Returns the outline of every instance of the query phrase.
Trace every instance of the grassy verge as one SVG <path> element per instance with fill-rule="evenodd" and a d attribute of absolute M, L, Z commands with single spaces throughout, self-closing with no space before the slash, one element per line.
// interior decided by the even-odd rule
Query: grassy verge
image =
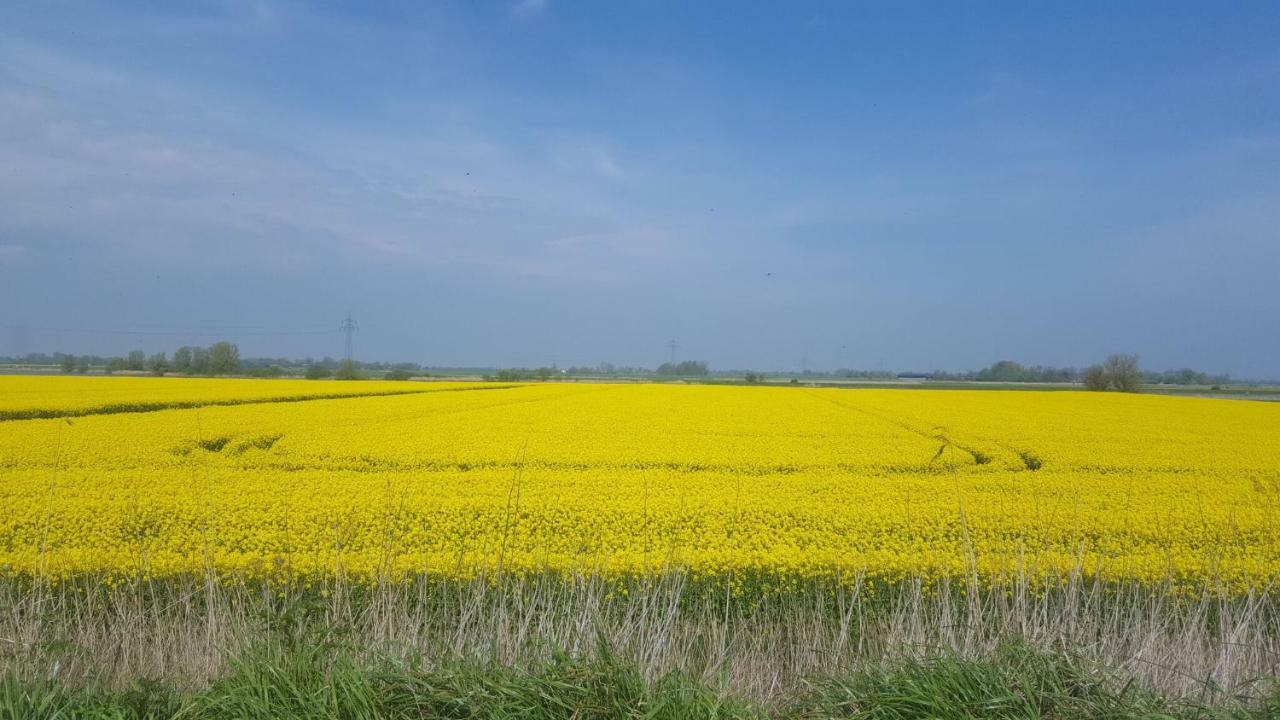
<path fill-rule="evenodd" d="M 1156 587 L 1112 585 L 1075 578 L 1060 588 L 1036 592 L 1022 584 L 986 588 L 904 584 L 877 588 L 813 583 L 787 593 L 738 597 L 702 591 L 682 575 L 671 574 L 623 587 L 596 577 L 516 577 L 374 585 L 335 580 L 317 587 L 237 585 L 206 578 L 103 584 L 91 580 L 53 585 L 14 578 L 0 580 L 0 718 L 287 717 L 343 718 L 510 717 L 997 717 L 1117 717 L 1280 718 L 1275 682 L 1280 666 L 1280 614 L 1271 595 L 1235 598 L 1189 597 Z"/>
<path fill-rule="evenodd" d="M 986 662 L 942 657 L 901 660 L 829 677 L 814 678 L 805 692 L 766 703 L 742 700 L 709 683 L 674 672 L 649 682 L 637 666 L 617 660 L 604 645 L 589 657 L 576 658 L 560 653 L 538 667 L 519 669 L 493 665 L 454 664 L 429 668 L 421 664 L 360 659 L 362 654 L 322 642 L 255 648 L 232 661 L 230 674 L 196 691 L 184 691 L 162 681 L 138 681 L 129 689 L 110 691 L 88 685 L 70 686 L 46 679 L 0 678 L 0 720 L 105 720 L 325 718 L 405 720 L 427 718 L 541 719 L 562 718 L 643 718 L 651 720 L 686 718 L 865 718 L 869 719 L 956 718 L 1084 720 L 1154 718 L 1213 720 L 1271 718 L 1280 714 L 1280 692 L 1246 708 L 1207 707 L 1190 701 L 1173 702 L 1137 689 L 1067 655 L 1052 655 L 1013 646 Z"/>

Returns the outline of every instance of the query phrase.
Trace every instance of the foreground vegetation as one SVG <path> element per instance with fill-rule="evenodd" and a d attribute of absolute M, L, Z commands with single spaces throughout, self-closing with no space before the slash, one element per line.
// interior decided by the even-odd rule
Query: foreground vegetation
<path fill-rule="evenodd" d="M 463 583 L 388 584 L 379 588 L 336 582 L 313 588 L 234 586 L 196 579 L 119 585 L 0 583 L 0 698 L 0 718 L 95 717 L 429 717 L 996 717 L 1007 718 L 1266 717 L 1277 708 L 1276 672 L 1280 649 L 1276 602 L 1270 597 L 1186 600 L 1145 587 L 1107 587 L 1077 579 L 1058 592 L 1036 595 L 1024 585 L 1000 588 L 899 586 L 870 596 L 863 591 L 813 585 L 767 601 L 698 593 L 686 577 L 664 576 L 625 589 L 597 578 L 490 579 Z"/>
<path fill-rule="evenodd" d="M 1011 648 L 989 661 L 948 658 L 912 659 L 816 679 L 808 693 L 769 705 L 744 701 L 678 673 L 649 682 L 633 664 L 617 661 L 604 646 L 589 660 L 561 655 L 541 667 L 521 671 L 497 666 L 460 664 L 429 668 L 413 664 L 361 661 L 359 655 L 333 645 L 296 643 L 252 650 L 235 659 L 230 674 L 206 688 L 184 692 L 165 682 L 140 682 L 124 691 L 0 677 L 0 720 L 105 720 L 329 718 L 383 720 L 449 718 L 548 720 L 561 718 L 674 720 L 678 719 L 855 718 L 886 720 L 901 718 L 1108 720 L 1135 719 L 1239 720 L 1275 717 L 1280 711 L 1280 692 L 1265 698 L 1252 707 L 1212 707 L 1191 701 L 1171 702 L 1114 681 L 1106 673 L 1066 655 L 1052 655 Z"/>

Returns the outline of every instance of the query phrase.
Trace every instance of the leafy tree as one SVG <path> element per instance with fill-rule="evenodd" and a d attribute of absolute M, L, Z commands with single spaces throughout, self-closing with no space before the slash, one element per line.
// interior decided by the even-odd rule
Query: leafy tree
<path fill-rule="evenodd" d="M 184 373 L 190 372 L 193 364 L 194 354 L 194 349 L 189 346 L 182 346 L 175 351 L 172 358 L 171 366 L 175 372 Z"/>
<path fill-rule="evenodd" d="M 330 370 L 322 364 L 313 363 L 306 366 L 305 377 L 313 380 L 330 378 L 332 374 Z"/>
<path fill-rule="evenodd" d="M 77 373 L 83 374 L 88 372 L 90 365 L 90 358 L 87 356 L 82 356 L 77 359 L 75 368 Z"/>
<path fill-rule="evenodd" d="M 359 374 L 353 361 L 349 359 L 344 359 L 339 365 L 338 369 L 334 375 L 335 378 L 341 380 L 354 380 L 359 378 Z"/>
<path fill-rule="evenodd" d="M 1113 354 L 1106 359 L 1103 364 L 1103 369 L 1107 376 L 1110 386 L 1117 391 L 1126 392 L 1138 392 L 1142 381 L 1142 374 L 1138 366 L 1138 357 L 1134 355 Z"/>
<path fill-rule="evenodd" d="M 209 353 L 208 349 L 199 347 L 192 347 L 192 359 L 189 368 L 189 372 L 193 374 L 209 374 L 210 370 Z"/>
<path fill-rule="evenodd" d="M 1143 372 L 1143 382 L 1154 384 L 1199 385 L 1229 384 L 1232 380 L 1226 375 L 1212 375 L 1189 368 L 1175 369 L 1162 372 Z"/>
<path fill-rule="evenodd" d="M 1012 361 L 1004 360 L 996 363 L 978 372 L 976 379 L 980 381 L 1009 382 L 1023 382 L 1026 378 L 1026 369 L 1019 363 Z"/>
<path fill-rule="evenodd" d="M 1069 382 L 1077 379 L 1078 373 L 1073 369 L 1038 366 L 1026 367 L 1016 362 L 1005 360 L 996 363 L 975 373 L 952 374 L 939 371 L 930 374 L 931 378 L 939 380 L 955 379 L 960 380 L 970 379 L 979 381 L 1036 383 L 1055 382 Z"/>
<path fill-rule="evenodd" d="M 488 381 L 516 382 L 535 381 L 548 381 L 561 374 L 559 370 L 554 367 L 541 367 L 534 369 L 513 368 L 509 369 L 499 369 L 494 374 L 483 376 Z"/>
<path fill-rule="evenodd" d="M 1110 356 L 1100 365 L 1095 365 L 1086 369 L 1082 377 L 1082 381 L 1087 389 L 1097 391 L 1113 390 L 1123 392 L 1138 392 L 1144 377 L 1138 366 L 1138 357 L 1134 355 L 1125 355 L 1115 354 Z"/>
<path fill-rule="evenodd" d="M 165 352 L 159 352 L 150 356 L 147 362 L 147 368 L 155 375 L 160 376 L 164 375 L 169 366 Z"/>
<path fill-rule="evenodd" d="M 60 359 L 60 370 L 64 373 L 72 373 L 76 368 L 76 358 L 71 355 L 63 355 Z"/>
<path fill-rule="evenodd" d="M 126 369 L 132 371 L 140 371 L 145 369 L 146 361 L 145 353 L 140 349 L 129 352 L 125 360 Z"/>
<path fill-rule="evenodd" d="M 127 365 L 125 358 L 119 357 L 113 357 L 108 359 L 106 363 L 105 372 L 109 374 L 120 371 L 125 370 Z"/>
<path fill-rule="evenodd" d="M 1104 391 L 1108 389 L 1110 385 L 1109 379 L 1104 369 L 1101 365 L 1093 365 L 1086 369 L 1082 376 L 1082 382 L 1087 389 L 1093 391 Z"/>
<path fill-rule="evenodd" d="M 208 372 L 212 374 L 231 374 L 240 371 L 240 360 L 238 348 L 235 344 L 225 341 L 221 341 L 211 345 L 207 352 L 208 364 Z"/>

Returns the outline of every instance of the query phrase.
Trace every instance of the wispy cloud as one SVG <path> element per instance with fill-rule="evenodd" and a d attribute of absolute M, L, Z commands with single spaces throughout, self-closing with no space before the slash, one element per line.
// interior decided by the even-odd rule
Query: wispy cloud
<path fill-rule="evenodd" d="M 618 226 L 607 203 L 591 203 L 593 181 L 623 175 L 607 145 L 592 140 L 555 142 L 547 155 L 514 153 L 500 140 L 461 124 L 430 135 L 412 131 L 371 136 L 361 130 L 312 121 L 280 125 L 270 112 L 215 93 L 175 90 L 131 71 L 88 64 L 46 47 L 0 44 L 0 54 L 11 74 L 0 81 L 0 148 L 0 228 L 26 228 L 141 257 L 187 257 L 213 237 L 259 262 L 287 264 L 308 251 L 366 252 L 431 265 L 459 263 L 500 272 L 521 272 L 541 254 L 552 253 L 545 240 Z M 592 255 L 591 262 L 614 262 L 610 256 Z"/>
<path fill-rule="evenodd" d="M 515 19 L 526 19 L 538 16 L 544 13 L 547 9 L 549 4 L 548 0 L 519 0 L 508 7 L 508 12 L 509 16 Z"/>
<path fill-rule="evenodd" d="M 606 140 L 589 137 L 564 137 L 550 143 L 549 154 L 550 161 L 555 167 L 570 173 L 583 173 L 611 180 L 622 180 L 625 174 L 610 143 Z"/>

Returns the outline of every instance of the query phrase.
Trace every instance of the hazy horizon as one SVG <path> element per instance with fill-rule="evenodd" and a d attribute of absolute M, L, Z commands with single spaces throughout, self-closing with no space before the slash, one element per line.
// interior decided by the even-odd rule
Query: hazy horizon
<path fill-rule="evenodd" d="M 116 354 L 232 340 L 245 356 L 341 356 L 339 323 L 349 310 L 359 323 L 358 358 L 446 366 L 632 365 L 652 367 L 668 359 L 667 340 L 714 368 L 809 369 L 970 370 L 1007 358 L 1029 365 L 1085 366 L 1112 352 L 1138 353 L 1149 370 L 1184 367 L 1247 378 L 1280 378 L 1280 7 L 1273 3 L 979 4 L 930 5 L 521 2 L 360 5 L 228 1 L 183 8 L 135 3 L 11 3 L 0 10 L 0 356 L 39 352 Z"/>

